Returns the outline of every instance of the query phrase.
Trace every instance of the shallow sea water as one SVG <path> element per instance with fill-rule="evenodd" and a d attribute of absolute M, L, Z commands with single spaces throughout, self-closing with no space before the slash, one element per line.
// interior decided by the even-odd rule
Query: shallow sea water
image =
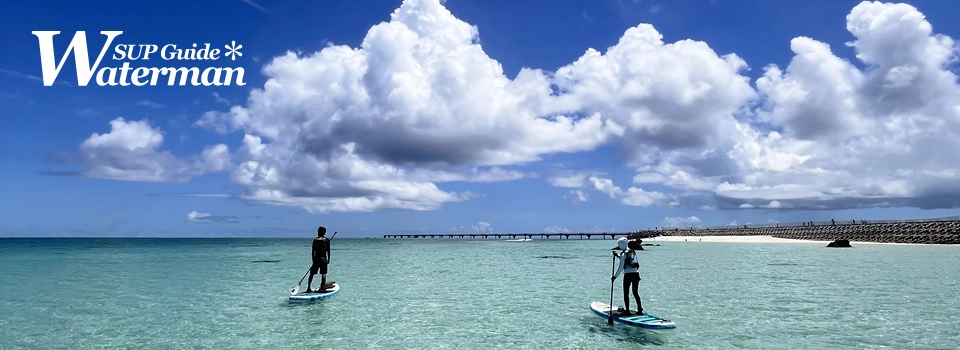
<path fill-rule="evenodd" d="M 0 239 L 0 349 L 78 349 L 83 348 L 188 349 L 617 349 L 957 349 L 960 345 L 960 246 L 886 245 L 855 244 L 852 249 L 828 249 L 818 244 L 666 242 L 641 252 L 641 294 L 646 311 L 677 322 L 676 331 L 656 332 L 619 325 L 609 326 L 589 310 L 591 300 L 610 300 L 611 240 L 537 240 L 530 242 L 446 239 L 334 239 L 329 279 L 342 284 L 341 294 L 319 302 L 292 305 L 286 298 L 309 266 L 310 239 Z M 615 285 L 614 303 L 622 304 L 620 278 Z"/>

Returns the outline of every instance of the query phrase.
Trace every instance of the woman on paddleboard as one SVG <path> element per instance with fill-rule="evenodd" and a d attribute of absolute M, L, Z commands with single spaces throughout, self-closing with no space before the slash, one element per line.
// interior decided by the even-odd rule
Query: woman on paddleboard
<path fill-rule="evenodd" d="M 637 314 L 642 316 L 643 310 L 640 297 L 638 291 L 640 278 L 639 269 L 639 263 L 636 254 L 636 248 L 640 245 L 634 241 L 630 241 L 625 237 L 621 237 L 618 241 L 618 247 L 623 251 L 617 256 L 620 262 L 616 272 L 612 277 L 611 281 L 615 281 L 622 271 L 624 273 L 623 286 L 624 310 L 619 314 L 622 317 L 631 315 L 629 295 L 631 290 L 636 300 L 638 309 Z"/>

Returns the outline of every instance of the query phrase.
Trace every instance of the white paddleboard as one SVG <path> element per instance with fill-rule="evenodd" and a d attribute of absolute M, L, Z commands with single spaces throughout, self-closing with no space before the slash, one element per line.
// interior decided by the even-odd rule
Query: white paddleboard
<path fill-rule="evenodd" d="M 624 324 L 647 329 L 660 330 L 668 330 L 676 328 L 676 324 L 672 321 L 668 320 L 646 313 L 639 315 L 633 315 L 620 317 L 619 306 L 614 305 L 612 308 L 613 312 L 613 321 Z M 610 305 L 606 303 L 598 301 L 591 302 L 591 310 L 599 316 L 605 319 L 609 317 L 611 309 Z"/>
<path fill-rule="evenodd" d="M 334 296 L 340 292 L 340 286 L 337 282 L 327 283 L 333 285 L 319 293 L 317 292 L 306 293 L 305 291 L 301 291 L 296 294 L 290 296 L 289 299 L 292 302 L 300 302 L 320 300 L 328 298 Z"/>

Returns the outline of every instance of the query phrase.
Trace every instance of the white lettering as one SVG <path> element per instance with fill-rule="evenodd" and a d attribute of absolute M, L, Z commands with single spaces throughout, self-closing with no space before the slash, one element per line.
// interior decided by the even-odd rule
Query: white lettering
<path fill-rule="evenodd" d="M 126 46 L 125 44 L 119 44 L 116 46 L 114 51 L 116 52 L 112 57 L 112 59 L 117 60 L 124 60 L 126 56 L 126 51 L 124 51 Z M 118 58 L 117 54 L 121 55 Z"/>
<path fill-rule="evenodd" d="M 151 72 L 151 80 L 150 84 L 151 86 L 155 86 L 161 73 L 161 71 L 159 68 L 154 68 L 152 67 L 147 69 Z"/>
<path fill-rule="evenodd" d="M 216 80 L 219 80 L 220 71 L 219 68 L 209 67 L 203 71 L 201 78 L 202 84 L 205 86 L 215 85 L 219 86 L 223 84 L 218 81 L 209 81 L 209 74 L 212 69 L 215 73 Z"/>
<path fill-rule="evenodd" d="M 131 85 L 142 86 L 147 85 L 146 77 L 150 76 L 149 85 L 156 86 L 161 75 L 168 76 L 167 86 L 179 85 L 183 86 L 188 84 L 194 86 L 219 86 L 235 84 L 242 87 L 247 83 L 243 82 L 244 69 L 240 67 L 236 68 L 209 67 L 201 71 L 196 67 L 183 67 L 177 68 L 167 67 L 163 68 L 147 67 L 130 68 L 129 62 L 125 62 L 120 68 L 110 67 L 101 68 L 97 73 L 98 84 L 102 86 L 127 86 Z M 177 85 L 177 78 L 178 73 L 180 79 Z M 236 73 L 236 79 L 234 79 L 234 73 Z M 116 74 L 119 69 L 120 75 Z"/>
<path fill-rule="evenodd" d="M 169 53 L 169 55 L 167 51 L 169 47 L 172 50 L 176 50 L 176 45 L 172 44 L 166 44 L 168 45 L 164 45 L 161 51 L 161 58 L 165 60 L 171 60 L 175 58 L 175 53 L 173 52 Z"/>
<path fill-rule="evenodd" d="M 127 77 L 128 73 L 131 69 L 129 65 L 129 62 L 124 62 L 122 66 L 122 68 L 120 68 L 120 78 L 119 76 L 120 82 L 118 83 L 122 86 L 126 86 L 130 85 L 128 81 L 127 82 Z"/>
<path fill-rule="evenodd" d="M 235 70 L 237 72 L 236 85 L 243 86 L 247 83 L 243 82 L 244 69 L 241 67 L 235 68 L 237 69 L 227 67 L 229 68 L 223 68 L 218 70 L 215 79 L 219 81 L 220 77 L 219 74 L 221 70 L 226 72 L 226 75 L 224 79 L 224 85 L 230 85 L 231 78 Z"/>
<path fill-rule="evenodd" d="M 158 49 L 157 45 L 151 45 L 141 45 L 146 47 L 146 49 L 143 60 L 148 60 L 151 53 L 155 53 Z"/>
<path fill-rule="evenodd" d="M 142 86 L 147 84 L 147 82 L 141 82 L 140 79 L 146 76 L 150 73 L 150 69 L 143 67 L 137 67 L 133 72 L 131 79 L 133 85 L 138 86 Z M 155 79 L 153 79 L 151 85 L 155 85 Z"/>
<path fill-rule="evenodd" d="M 196 54 L 196 59 L 204 60 L 208 60 L 212 58 L 209 57 L 211 51 L 210 49 L 210 45 L 211 44 L 207 43 L 204 48 L 199 49 Z"/>
<path fill-rule="evenodd" d="M 161 74 L 169 74 L 168 86 L 173 85 L 174 80 L 176 76 L 176 72 L 182 73 L 180 81 L 181 86 L 185 85 L 188 74 L 188 72 L 193 73 L 191 81 L 194 86 L 199 85 L 198 78 L 200 74 L 199 69 L 195 67 L 189 68 L 181 67 L 179 68 L 164 68 L 160 69 Z"/>
<path fill-rule="evenodd" d="M 120 31 L 101 31 L 100 33 L 107 36 L 107 40 L 102 48 L 98 57 L 93 66 L 91 68 L 88 56 L 85 33 L 84 31 L 78 31 L 71 41 L 58 64 L 55 65 L 55 57 L 53 43 L 53 36 L 59 34 L 61 31 L 33 31 L 32 33 L 38 37 L 40 52 L 42 73 L 44 86 L 51 86 L 54 82 L 67 57 L 73 52 L 77 75 L 77 82 L 79 86 L 86 86 L 94 73 L 115 37 L 123 33 Z"/>
<path fill-rule="evenodd" d="M 97 73 L 97 83 L 101 86 L 110 85 L 115 86 L 119 84 L 115 81 L 116 75 L 116 68 L 112 67 L 106 67 L 102 69 Z M 104 81 L 104 72 L 109 72 L 109 81 Z"/>
<path fill-rule="evenodd" d="M 52 38 L 61 31 L 32 31 L 39 43 L 44 86 L 52 86 L 69 56 L 73 54 L 76 67 L 78 86 L 87 86 L 96 74 L 96 83 L 101 86 L 143 86 L 147 85 L 156 86 L 162 75 L 167 76 L 167 86 L 181 85 L 203 86 L 246 85 L 243 79 L 245 71 L 242 67 L 209 67 L 205 68 L 193 67 L 166 67 L 162 68 L 148 67 L 130 67 L 130 61 L 149 60 L 151 55 L 156 54 L 163 60 L 217 60 L 224 51 L 211 47 L 211 43 L 206 43 L 199 47 L 196 43 L 192 44 L 192 48 L 180 49 L 174 44 L 166 44 L 161 47 L 153 44 L 118 44 L 113 47 L 112 60 L 124 61 L 120 67 L 99 67 L 104 56 L 114 40 L 124 32 L 120 31 L 100 31 L 107 38 L 95 61 L 91 65 L 85 32 L 77 31 L 60 58 L 56 57 Z"/>

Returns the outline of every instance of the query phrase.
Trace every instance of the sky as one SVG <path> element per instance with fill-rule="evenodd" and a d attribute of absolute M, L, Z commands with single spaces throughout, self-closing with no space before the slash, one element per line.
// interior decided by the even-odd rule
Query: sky
<path fill-rule="evenodd" d="M 953 216 L 960 212 L 960 92 L 957 71 L 960 3 L 944 1 L 893 3 L 845 1 L 617 0 L 563 1 L 454 0 L 356 1 L 215 0 L 148 2 L 106 1 L 89 3 L 44 1 L 6 3 L 0 16 L 0 237 L 312 237 L 321 225 L 346 237 L 377 237 L 384 234 L 447 233 L 624 232 L 661 227 L 693 227 L 860 219 L 887 220 Z M 169 79 L 177 68 L 196 69 L 198 81 Z M 203 57 L 169 53 L 194 47 L 218 50 Z M 143 60 L 143 47 L 156 49 Z"/>

